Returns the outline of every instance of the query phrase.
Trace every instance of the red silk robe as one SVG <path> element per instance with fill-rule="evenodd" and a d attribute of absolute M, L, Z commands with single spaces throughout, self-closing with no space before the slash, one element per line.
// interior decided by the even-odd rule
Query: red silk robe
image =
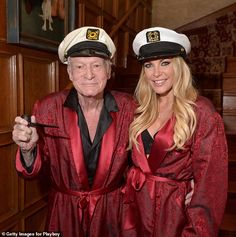
<path fill-rule="evenodd" d="M 50 193 L 49 212 L 47 230 L 62 233 L 63 237 L 116 237 L 120 236 L 120 229 L 122 196 L 120 191 L 124 176 L 128 163 L 128 155 L 127 151 L 128 137 L 128 131 L 130 123 L 133 119 L 133 114 L 135 107 L 132 97 L 126 94 L 117 92 L 112 92 L 117 104 L 119 111 L 109 113 L 112 117 L 112 122 L 102 138 L 100 154 L 94 179 L 92 188 L 89 187 L 88 178 L 84 160 L 79 126 L 77 113 L 69 108 L 62 106 L 68 94 L 68 91 L 64 91 L 49 96 L 41 101 L 37 102 L 34 107 L 33 113 L 36 117 L 37 122 L 47 124 L 56 125 L 60 128 L 45 128 L 42 136 L 37 147 L 37 155 L 31 174 L 21 164 L 19 150 L 16 159 L 16 169 L 26 177 L 34 177 L 39 173 L 44 163 L 49 164 L 50 174 L 52 182 L 52 192 Z"/>
<path fill-rule="evenodd" d="M 173 116 L 157 134 L 151 149 L 150 155 L 147 160 L 142 142 L 141 136 L 137 139 L 140 144 L 139 151 L 134 147 L 132 157 L 135 166 L 129 171 L 127 185 L 124 189 L 125 203 L 123 213 L 127 218 L 123 224 L 126 231 L 137 230 L 137 236 L 146 237 L 216 237 L 223 215 L 227 197 L 227 148 L 223 123 L 220 115 L 216 113 L 211 103 L 205 97 L 199 97 L 196 103 L 197 123 L 197 128 L 192 139 L 185 144 L 185 150 L 174 150 L 169 152 L 165 150 L 173 144 L 172 136 L 175 120 Z M 194 192 L 190 203 L 185 206 L 185 198 L 190 189 L 190 180 L 194 179 Z"/>

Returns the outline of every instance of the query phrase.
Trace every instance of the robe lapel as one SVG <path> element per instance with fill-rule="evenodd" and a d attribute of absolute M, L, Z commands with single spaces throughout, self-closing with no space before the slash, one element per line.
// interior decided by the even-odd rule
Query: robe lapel
<path fill-rule="evenodd" d="M 143 144 L 142 139 L 140 134 L 137 139 L 137 140 L 139 144 L 139 151 L 134 145 L 132 152 L 132 158 L 134 161 L 135 165 L 139 167 L 144 173 L 151 173 L 145 153 Z"/>
<path fill-rule="evenodd" d="M 171 147 L 173 143 L 173 132 L 175 120 L 174 117 L 171 117 L 166 123 L 159 131 L 156 135 L 153 143 L 151 149 L 150 155 L 148 159 L 148 162 L 149 166 L 154 174 L 159 167 L 165 156 L 167 152 L 167 149 Z"/>
<path fill-rule="evenodd" d="M 116 135 L 115 130 L 116 132 L 115 126 L 116 128 L 116 113 L 111 113 L 112 118 L 113 122 L 111 122 L 109 127 L 103 136 L 102 141 L 99 159 L 98 160 L 98 164 L 96 172 L 95 179 L 94 177 L 93 189 L 100 188 L 101 186 L 104 182 L 109 172 L 111 162 L 113 157 L 114 147 Z"/>
<path fill-rule="evenodd" d="M 80 129 L 78 125 L 78 118 L 77 113 L 69 109 L 66 109 L 65 112 L 65 116 L 63 116 L 67 119 L 66 123 L 68 127 L 69 135 L 71 143 L 73 158 L 77 173 L 80 181 L 85 187 L 89 187 L 87 173 L 84 161 L 83 150 L 83 148 L 80 133 Z"/>
<path fill-rule="evenodd" d="M 97 129 L 94 140 L 92 146 L 93 149 L 100 141 L 103 137 L 105 133 L 109 127 L 112 122 L 112 118 L 108 111 L 103 107 L 103 109 L 100 116 L 99 123 L 97 127 Z"/>

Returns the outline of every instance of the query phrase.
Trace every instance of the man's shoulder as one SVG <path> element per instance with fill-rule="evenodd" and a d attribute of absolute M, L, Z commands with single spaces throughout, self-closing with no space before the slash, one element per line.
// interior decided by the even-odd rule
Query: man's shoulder
<path fill-rule="evenodd" d="M 53 92 L 47 95 L 38 101 L 45 102 L 52 100 L 65 100 L 65 99 L 68 95 L 70 90 L 68 89 L 64 89 L 66 90 L 56 91 L 58 92 Z"/>
<path fill-rule="evenodd" d="M 126 113 L 132 113 L 133 115 L 135 108 L 136 110 L 136 104 L 133 95 L 125 92 L 115 91 L 111 91 L 111 93 L 115 99 L 117 105 L 119 109 L 119 111 L 122 111 Z"/>
<path fill-rule="evenodd" d="M 55 110 L 61 108 L 62 108 L 67 96 L 68 96 L 69 92 L 69 90 L 61 90 L 63 91 L 54 92 L 47 95 L 42 98 L 37 100 L 34 105 L 35 109 L 37 107 L 38 109 L 43 110 Z"/>
<path fill-rule="evenodd" d="M 133 102 L 134 100 L 134 98 L 132 94 L 125 92 L 117 91 L 113 90 L 112 92 L 111 90 L 111 93 L 114 97 L 117 102 L 122 101 L 120 102 L 124 101 L 128 101 Z"/>
<path fill-rule="evenodd" d="M 136 107 L 135 99 L 134 98 L 132 94 L 125 92 L 115 91 L 111 91 L 112 96 L 113 95 L 118 106 L 119 107 L 128 107 L 132 108 Z"/>

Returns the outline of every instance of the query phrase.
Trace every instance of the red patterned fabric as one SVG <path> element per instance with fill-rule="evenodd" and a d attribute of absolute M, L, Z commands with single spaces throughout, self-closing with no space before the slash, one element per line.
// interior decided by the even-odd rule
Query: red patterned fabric
<path fill-rule="evenodd" d="M 153 237 L 217 237 L 218 229 L 222 219 L 227 197 L 227 148 L 223 123 L 220 115 L 216 113 L 211 103 L 205 97 L 199 97 L 196 103 L 197 109 L 196 108 L 198 123 L 193 139 L 185 144 L 186 149 L 181 151 L 175 150 L 168 152 L 159 152 L 156 158 L 156 163 L 161 158 L 161 162 L 154 175 L 145 155 L 141 138 L 139 136 L 140 151 L 134 148 L 132 158 L 135 166 L 129 171 L 127 185 L 123 190 L 124 196 L 124 203 L 123 215 L 127 215 L 127 219 L 123 224 L 125 230 L 137 230 L 138 236 L 142 237 L 146 236 Z M 193 178 L 195 184 L 194 191 L 190 204 L 185 205 L 185 199 L 186 195 L 190 190 L 190 182 Z M 167 134 L 172 132 L 169 126 L 164 126 L 160 132 L 170 138 L 172 138 Z M 165 145 L 161 143 L 158 149 L 165 149 Z M 173 127 L 174 122 L 169 121 L 172 125 Z"/>
<path fill-rule="evenodd" d="M 17 156 L 16 163 L 17 170 L 27 177 L 33 177 L 38 174 L 43 164 L 50 164 L 50 174 L 53 186 L 52 192 L 50 194 L 49 212 L 47 230 L 62 233 L 63 237 L 116 237 L 120 236 L 120 227 L 121 217 L 120 212 L 122 205 L 122 196 L 120 190 L 128 163 L 128 154 L 127 150 L 128 136 L 128 131 L 130 123 L 133 119 L 133 114 L 135 107 L 132 97 L 126 94 L 116 92 L 112 92 L 119 108 L 119 112 L 111 112 L 113 122 L 104 135 L 101 145 L 101 150 L 96 173 L 92 188 L 89 187 L 88 178 L 85 165 L 81 143 L 80 131 L 78 125 L 78 117 L 76 113 L 70 109 L 62 106 L 69 91 L 64 91 L 59 93 L 50 95 L 42 101 L 38 101 L 35 105 L 33 114 L 35 114 L 37 122 L 56 125 L 60 128 L 45 128 L 43 135 L 37 148 L 38 153 L 32 173 L 27 173 L 20 161 L 19 152 Z"/>

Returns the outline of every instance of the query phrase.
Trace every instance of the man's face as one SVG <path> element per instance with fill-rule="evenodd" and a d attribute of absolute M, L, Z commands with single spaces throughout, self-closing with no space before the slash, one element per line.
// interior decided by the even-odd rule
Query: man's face
<path fill-rule="evenodd" d="M 109 62 L 102 58 L 98 57 L 70 57 L 68 63 L 68 71 L 69 77 L 78 93 L 84 97 L 95 97 L 102 96 L 106 85 L 111 73 L 111 68 Z"/>

